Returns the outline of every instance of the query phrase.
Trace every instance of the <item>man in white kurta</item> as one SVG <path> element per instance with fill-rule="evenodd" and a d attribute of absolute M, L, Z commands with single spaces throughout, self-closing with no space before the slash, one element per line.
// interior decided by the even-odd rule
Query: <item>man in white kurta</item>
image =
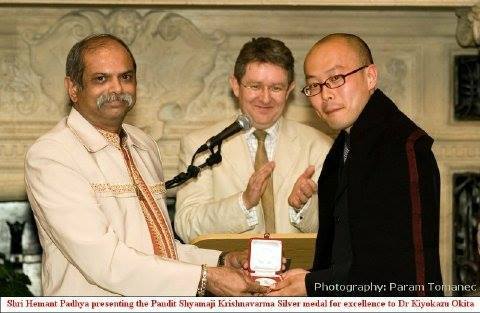
<path fill-rule="evenodd" d="M 110 35 L 93 35 L 74 45 L 67 58 L 67 75 L 65 82 L 72 106 L 71 113 L 32 145 L 26 155 L 25 174 L 28 197 L 33 210 L 43 251 L 42 268 L 43 295 L 69 295 L 100 296 L 123 295 L 203 295 L 206 290 L 218 295 L 233 295 L 264 291 L 250 281 L 241 269 L 242 254 L 230 253 L 219 259 L 220 251 L 199 249 L 193 246 L 183 245 L 174 240 L 165 203 L 165 190 L 160 157 L 155 141 L 138 128 L 123 123 L 123 119 L 134 103 L 136 94 L 135 62 L 127 46 L 119 39 Z M 225 263 L 225 267 L 216 267 L 220 260 Z"/>

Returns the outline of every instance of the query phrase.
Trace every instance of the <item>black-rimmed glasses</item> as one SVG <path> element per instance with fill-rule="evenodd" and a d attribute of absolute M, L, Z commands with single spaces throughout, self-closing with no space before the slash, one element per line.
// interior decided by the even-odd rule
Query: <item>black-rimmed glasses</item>
<path fill-rule="evenodd" d="M 358 68 L 348 73 L 344 74 L 340 74 L 334 75 L 328 78 L 322 83 L 313 83 L 306 86 L 300 91 L 305 94 L 308 98 L 316 95 L 322 91 L 322 87 L 325 86 L 330 89 L 334 89 L 340 87 L 345 84 L 345 79 L 346 77 L 355 73 L 363 69 L 368 67 L 368 64 Z"/>

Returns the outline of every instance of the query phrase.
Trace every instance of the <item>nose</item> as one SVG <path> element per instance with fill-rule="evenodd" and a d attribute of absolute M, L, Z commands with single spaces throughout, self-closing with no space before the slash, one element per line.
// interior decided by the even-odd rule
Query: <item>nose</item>
<path fill-rule="evenodd" d="M 269 88 L 266 85 L 261 91 L 260 98 L 263 103 L 269 103 L 271 97 Z"/>
<path fill-rule="evenodd" d="M 333 90 L 325 86 L 323 86 L 320 93 L 323 101 L 327 102 L 333 99 L 334 97 L 334 95 Z"/>
<path fill-rule="evenodd" d="M 112 93 L 121 93 L 123 89 L 122 83 L 121 82 L 119 78 L 116 77 L 110 80 L 111 83 L 109 87 L 109 92 Z"/>

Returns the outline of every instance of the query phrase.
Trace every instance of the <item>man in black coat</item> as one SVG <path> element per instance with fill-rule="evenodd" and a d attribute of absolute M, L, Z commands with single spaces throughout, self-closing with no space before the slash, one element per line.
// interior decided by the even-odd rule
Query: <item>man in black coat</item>
<path fill-rule="evenodd" d="M 426 296 L 443 295 L 443 290 L 438 249 L 440 181 L 438 168 L 431 147 L 434 140 L 399 110 L 392 101 L 377 88 L 377 70 L 367 44 L 357 36 L 349 34 L 331 34 L 318 41 L 308 53 L 304 66 L 307 86 L 302 89 L 319 116 L 332 128 L 340 131 L 324 163 L 318 183 L 319 211 L 319 224 L 313 268 L 309 271 L 294 268 L 283 275 L 284 280 L 276 285 L 270 295 L 361 296 Z M 290 198 L 290 205 L 295 207 L 305 203 L 317 188 L 313 181 L 305 179 L 299 193 Z"/>

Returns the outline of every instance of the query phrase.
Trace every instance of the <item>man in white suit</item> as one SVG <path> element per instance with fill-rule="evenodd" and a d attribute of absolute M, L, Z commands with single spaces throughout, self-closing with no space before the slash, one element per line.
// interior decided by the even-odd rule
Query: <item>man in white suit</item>
<path fill-rule="evenodd" d="M 249 131 L 233 136 L 223 142 L 221 152 L 223 161 L 219 164 L 202 171 L 197 180 L 192 180 L 182 186 L 177 193 L 175 228 L 179 236 L 186 242 L 190 242 L 200 235 L 213 233 L 316 232 L 318 225 L 316 182 L 324 159 L 331 145 L 331 139 L 314 128 L 283 118 L 288 97 L 294 88 L 294 60 L 291 52 L 281 41 L 268 38 L 256 38 L 246 43 L 241 50 L 235 64 L 234 73 L 230 78 L 230 84 L 242 112 L 250 117 L 253 127 Z M 208 139 L 232 123 L 234 119 L 227 119 L 204 129 L 191 133 L 182 139 L 180 150 L 180 169 L 185 170 L 197 148 Z"/>
<path fill-rule="evenodd" d="M 244 271 L 246 255 L 238 252 L 223 254 L 219 251 L 200 249 L 174 241 L 165 203 L 165 189 L 159 153 L 155 141 L 137 127 L 122 123 L 126 114 L 134 106 L 136 95 L 136 64 L 133 56 L 123 41 L 110 34 L 89 36 L 73 46 L 67 57 L 65 84 L 72 106 L 69 116 L 60 121 L 57 126 L 34 143 L 27 153 L 25 165 L 25 175 L 28 197 L 34 213 L 43 250 L 42 267 L 42 283 L 44 296 L 96 296 L 133 295 L 141 296 L 174 295 L 192 296 L 205 294 L 206 290 L 219 295 L 241 295 L 267 291 L 255 284 Z"/>

